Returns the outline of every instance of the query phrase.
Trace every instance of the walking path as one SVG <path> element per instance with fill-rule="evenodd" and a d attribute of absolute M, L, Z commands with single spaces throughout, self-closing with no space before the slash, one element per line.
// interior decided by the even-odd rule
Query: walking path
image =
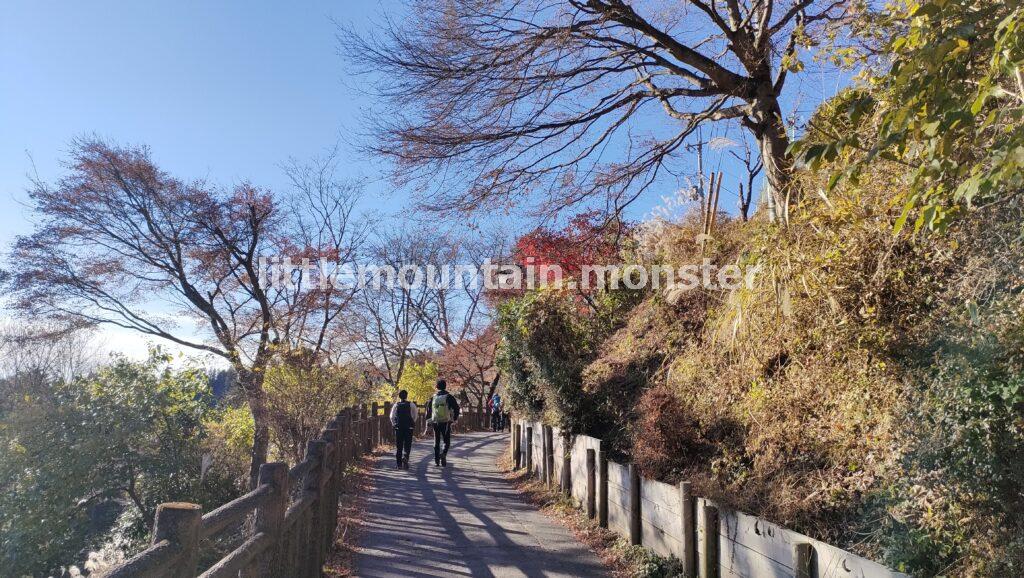
<path fill-rule="evenodd" d="M 501 453 L 508 451 L 508 434 L 469 433 L 454 435 L 446 469 L 434 467 L 432 441 L 416 441 L 413 446 L 410 471 L 396 470 L 393 454 L 380 458 L 371 474 L 374 489 L 368 500 L 366 519 L 355 563 L 355 576 L 368 578 L 406 577 L 541 578 L 564 577 L 602 577 L 608 575 L 597 556 L 576 540 L 568 529 L 554 522 L 520 499 L 513 487 L 499 472 L 496 463 Z"/>

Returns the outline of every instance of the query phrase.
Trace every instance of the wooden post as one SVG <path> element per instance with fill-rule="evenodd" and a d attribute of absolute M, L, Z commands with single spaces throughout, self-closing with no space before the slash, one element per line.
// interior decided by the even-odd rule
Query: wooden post
<path fill-rule="evenodd" d="M 356 458 L 356 439 L 354 427 L 355 419 L 355 411 L 351 407 L 345 410 L 345 417 L 344 428 L 346 440 L 346 465 L 353 463 Z"/>
<path fill-rule="evenodd" d="M 357 460 L 362 454 L 361 445 L 361 425 L 360 414 L 361 412 L 358 406 L 351 409 L 350 431 L 351 435 L 352 455 L 353 460 Z"/>
<path fill-rule="evenodd" d="M 374 446 L 372 439 L 372 428 L 370 414 L 370 406 L 364 404 L 363 409 L 364 418 L 363 421 L 363 429 L 362 433 L 364 446 L 363 451 L 364 455 L 373 452 Z"/>
<path fill-rule="evenodd" d="M 327 442 L 327 447 L 325 456 L 327 469 L 330 476 L 325 490 L 325 506 L 324 533 L 323 537 L 324 547 L 324 561 L 329 550 L 337 523 L 338 496 L 341 488 L 341 472 L 338 466 L 337 454 L 338 450 L 338 433 L 336 429 L 329 428 L 324 431 L 323 440 Z"/>
<path fill-rule="evenodd" d="M 378 417 L 379 411 L 379 406 L 378 402 L 373 402 L 371 408 L 371 448 L 376 448 L 380 443 L 381 434 L 380 433 L 380 421 Z"/>
<path fill-rule="evenodd" d="M 547 446 L 546 467 L 546 485 L 549 487 L 553 486 L 555 482 L 554 477 L 554 450 L 553 441 L 554 439 L 552 426 L 546 426 L 546 434 L 545 438 Z"/>
<path fill-rule="evenodd" d="M 547 426 L 542 424 L 540 432 L 541 450 L 540 463 L 538 466 L 539 477 L 540 481 L 546 485 L 547 481 L 547 455 L 548 451 L 547 440 Z"/>
<path fill-rule="evenodd" d="M 342 471 L 337 467 L 338 463 L 336 456 L 338 449 L 338 442 L 331 442 L 329 445 L 329 450 L 331 469 L 331 477 L 329 485 L 331 492 L 327 512 L 327 527 L 324 538 L 324 561 L 326 561 L 331 550 L 334 536 L 338 523 L 338 508 L 342 486 Z"/>
<path fill-rule="evenodd" d="M 343 409 L 338 414 L 339 443 L 340 451 L 341 470 L 344 471 L 349 462 L 348 452 L 349 440 L 348 421 L 347 410 Z"/>
<path fill-rule="evenodd" d="M 608 528 L 608 460 L 606 452 L 600 451 L 598 455 L 599 480 L 598 481 L 598 501 L 597 505 L 599 526 L 603 528 Z"/>
<path fill-rule="evenodd" d="M 705 505 L 703 509 L 703 516 L 702 525 L 704 537 L 700 559 L 700 578 L 719 578 L 719 521 L 717 508 Z"/>
<path fill-rule="evenodd" d="M 680 511 L 680 524 L 681 550 L 679 557 L 682 563 L 685 576 L 695 578 L 697 574 L 696 557 L 696 528 L 694 512 L 694 502 L 692 494 L 692 486 L 690 482 L 686 481 L 679 483 Z"/>
<path fill-rule="evenodd" d="M 371 406 L 367 404 L 366 412 L 365 429 L 364 434 L 366 447 L 365 449 L 365 453 L 369 454 L 373 452 L 375 445 L 373 437 L 373 418 L 371 412 Z"/>
<path fill-rule="evenodd" d="M 394 443 L 395 439 L 393 426 L 391 426 L 390 419 L 391 412 L 393 405 L 391 402 L 384 402 L 383 417 L 382 421 L 385 425 L 384 430 L 384 440 L 389 443 Z"/>
<path fill-rule="evenodd" d="M 513 454 L 515 470 L 519 470 L 522 466 L 522 441 L 521 436 L 522 432 L 522 428 L 521 424 L 515 424 L 513 428 Z"/>
<path fill-rule="evenodd" d="M 630 544 L 636 546 L 642 544 L 641 509 L 641 481 L 638 468 L 634 463 L 629 463 L 630 489 L 629 498 L 630 520 Z"/>
<path fill-rule="evenodd" d="M 549 457 L 552 453 L 552 448 L 547 434 L 549 426 L 544 425 L 542 428 L 541 434 L 543 451 L 543 463 L 542 465 L 543 481 L 546 487 L 550 485 L 551 470 L 549 467 Z"/>
<path fill-rule="evenodd" d="M 272 544 L 267 552 L 257 564 L 255 575 L 262 576 L 271 576 L 280 575 L 287 572 L 286 568 L 281 567 L 281 562 L 283 558 L 283 540 L 282 531 L 289 494 L 288 466 L 285 462 L 265 463 L 260 468 L 258 482 L 258 486 L 270 486 L 271 494 L 264 504 L 255 510 L 255 518 L 254 531 L 271 536 Z"/>
<path fill-rule="evenodd" d="M 349 439 L 346 410 L 344 410 L 337 415 L 338 423 L 338 438 L 337 440 L 339 452 L 339 471 L 343 472 L 348 464 L 348 453 Z"/>
<path fill-rule="evenodd" d="M 814 550 L 810 543 L 798 543 L 793 545 L 793 569 L 795 578 L 812 578 L 812 563 Z"/>
<path fill-rule="evenodd" d="M 361 422 L 358 418 L 359 410 L 355 410 L 350 424 L 351 434 L 352 458 L 356 461 L 362 454 L 361 445 Z"/>
<path fill-rule="evenodd" d="M 195 504 L 177 502 L 160 504 L 156 512 L 152 543 L 156 544 L 165 540 L 178 546 L 181 552 L 177 562 L 164 576 L 175 578 L 191 578 L 197 575 L 196 571 L 199 557 L 199 548 L 202 520 L 202 511 L 200 506 Z"/>
<path fill-rule="evenodd" d="M 365 444 L 366 446 L 365 426 L 367 410 L 365 405 L 361 405 L 356 407 L 356 421 L 354 425 L 354 433 L 356 436 L 356 441 L 357 455 L 361 457 L 366 451 Z"/>
<path fill-rule="evenodd" d="M 320 440 L 314 440 L 307 443 L 307 450 L 306 455 L 315 459 L 315 464 L 308 472 L 305 479 L 305 490 L 314 493 L 316 498 L 309 511 L 308 533 L 306 535 L 306 559 L 302 561 L 304 570 L 301 575 L 309 577 L 320 577 L 324 558 L 323 543 L 320 538 L 323 534 L 324 516 L 324 490 L 327 480 L 325 462 L 327 451 L 327 442 Z"/>
<path fill-rule="evenodd" d="M 526 431 L 526 468 L 528 477 L 532 477 L 534 475 L 533 466 L 533 426 L 527 426 Z"/>
<path fill-rule="evenodd" d="M 512 428 L 509 429 L 510 453 L 510 461 L 514 464 L 516 459 L 517 447 L 517 442 Z"/>
<path fill-rule="evenodd" d="M 560 487 L 563 492 L 571 496 L 572 485 L 571 472 L 571 457 L 570 440 L 567 436 L 563 436 L 562 450 L 562 463 L 560 479 Z"/>
<path fill-rule="evenodd" d="M 596 451 L 591 448 L 586 450 L 586 471 L 587 475 L 586 482 L 586 512 L 587 518 L 593 520 L 596 515 Z"/>
<path fill-rule="evenodd" d="M 360 456 L 367 454 L 369 451 L 368 418 L 365 417 L 359 421 L 359 436 Z"/>

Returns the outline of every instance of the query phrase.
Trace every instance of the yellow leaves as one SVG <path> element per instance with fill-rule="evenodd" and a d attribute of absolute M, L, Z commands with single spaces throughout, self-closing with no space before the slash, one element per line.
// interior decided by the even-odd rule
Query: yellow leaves
<path fill-rule="evenodd" d="M 423 363 L 411 363 L 407 365 L 398 383 L 398 389 L 406 389 L 409 393 L 409 400 L 423 403 L 435 393 L 435 384 L 438 377 L 438 367 L 436 363 L 428 361 Z"/>
<path fill-rule="evenodd" d="M 781 69 L 791 72 L 801 72 L 806 67 L 796 54 L 785 54 L 780 64 Z"/>
<path fill-rule="evenodd" d="M 970 44 L 965 38 L 958 38 L 954 40 L 954 47 L 946 56 L 946 60 L 952 60 L 967 54 L 972 49 Z"/>
<path fill-rule="evenodd" d="M 232 452 L 242 455 L 248 452 L 252 446 L 255 430 L 255 424 L 251 413 L 247 407 L 227 407 L 218 419 L 209 421 L 206 424 L 214 438 L 218 438 L 224 441 Z"/>

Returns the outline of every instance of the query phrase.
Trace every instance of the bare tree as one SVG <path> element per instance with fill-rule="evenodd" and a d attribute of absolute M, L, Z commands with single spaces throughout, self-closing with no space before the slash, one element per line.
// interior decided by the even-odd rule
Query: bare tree
<path fill-rule="evenodd" d="M 387 107 L 375 120 L 369 150 L 395 160 L 397 181 L 424 184 L 423 204 L 437 210 L 456 212 L 506 208 L 537 191 L 543 195 L 534 209 L 548 216 L 575 204 L 601 200 L 616 213 L 638 197 L 681 152 L 686 139 L 703 123 L 736 120 L 756 138 L 765 167 L 769 192 L 784 219 L 791 200 L 791 162 L 780 99 L 789 73 L 799 69 L 797 50 L 861 4 L 856 0 L 686 0 L 673 4 L 611 0 L 449 0 L 443 3 L 411 0 L 409 7 L 417 20 L 406 27 L 389 22 L 381 34 L 367 37 L 343 30 L 340 43 L 354 65 L 378 73 L 376 87 Z M 660 118 L 645 114 L 660 109 Z"/>
<path fill-rule="evenodd" d="M 46 323 L 26 323 L 12 322 L 0 328 L 0 378 L 7 378 L 17 381 L 27 377 L 40 378 L 49 381 L 63 380 L 67 381 L 92 371 L 100 362 L 101 350 L 94 331 L 89 327 L 71 327 Z"/>
<path fill-rule="evenodd" d="M 295 288 L 282 283 L 275 286 L 265 281 L 259 257 L 282 254 L 305 243 L 288 229 L 289 221 L 271 194 L 246 184 L 222 191 L 200 182 L 185 183 L 161 171 L 152 161 L 147 148 L 118 147 L 95 139 L 74 142 L 67 175 L 53 186 L 39 181 L 31 192 L 39 222 L 34 233 L 15 240 L 10 281 L 15 309 L 26 315 L 52 320 L 62 325 L 103 324 L 119 326 L 226 359 L 236 372 L 256 424 L 251 459 L 252 482 L 267 457 L 269 439 L 267 398 L 262 382 L 281 334 Z M 202 332 L 197 334 L 181 321 L 195 322 Z"/>
<path fill-rule="evenodd" d="M 748 141 L 744 139 L 742 143 L 742 154 L 732 151 L 728 152 L 745 166 L 745 183 L 739 184 L 737 206 L 741 217 L 744 222 L 748 221 L 753 198 L 753 192 L 756 181 L 764 166 L 761 158 L 754 155 Z"/>
<path fill-rule="evenodd" d="M 292 260 L 300 265 L 298 270 L 310 273 L 293 275 L 296 289 L 287 295 L 287 315 L 282 316 L 281 329 L 282 339 L 291 350 L 306 349 L 310 354 L 301 359 L 317 359 L 323 356 L 332 357 L 343 348 L 333 342 L 339 332 L 335 330 L 337 324 L 349 323 L 346 314 L 350 313 L 360 287 L 346 278 L 344 272 L 353 270 L 368 239 L 372 220 L 356 215 L 355 208 L 363 193 L 360 185 L 337 178 L 338 151 L 335 147 L 325 155 L 306 162 L 292 160 L 284 167 L 294 189 L 287 208 L 288 230 L 294 232 L 296 245 L 290 248 Z M 304 258 L 312 267 L 300 267 Z"/>
<path fill-rule="evenodd" d="M 429 263 L 431 248 L 425 237 L 417 233 L 400 230 L 381 234 L 370 243 L 365 268 L 361 270 L 363 286 L 358 295 L 358 304 L 352 324 L 340 330 L 365 365 L 376 372 L 371 381 L 382 380 L 391 385 L 397 385 L 410 358 L 421 349 L 418 345 L 423 337 L 423 318 L 419 313 L 429 298 L 426 282 L 416 279 L 416 271 L 422 271 L 423 263 Z"/>
<path fill-rule="evenodd" d="M 373 380 L 397 385 L 411 359 L 428 352 L 440 352 L 439 360 L 446 377 L 456 385 L 464 386 L 477 397 L 494 378 L 494 352 L 496 340 L 487 338 L 492 319 L 484 298 L 485 286 L 480 272 L 488 259 L 497 260 L 506 250 L 506 236 L 496 233 L 460 233 L 438 229 L 424 230 L 403 230 L 382 234 L 375 240 L 366 256 L 362 275 L 365 285 L 357 298 L 358 325 L 352 325 L 348 338 L 367 367 L 373 367 Z"/>
<path fill-rule="evenodd" d="M 68 381 L 94 370 L 100 362 L 101 352 L 93 330 L 88 327 L 69 327 L 43 323 L 10 322 L 0 328 L 0 420 L 24 399 L 40 398 L 49 399 L 55 394 L 54 383 L 61 381 Z"/>
<path fill-rule="evenodd" d="M 426 286 L 426 299 L 419 301 L 416 310 L 425 331 L 439 349 L 439 363 L 442 374 L 450 381 L 463 388 L 480 402 L 492 394 L 497 385 L 496 359 L 497 335 L 492 326 L 493 320 L 485 295 L 485 284 L 481 273 L 487 261 L 502 263 L 509 252 L 508 235 L 498 229 L 460 234 L 453 231 L 437 231 L 427 240 L 429 264 L 439 273 Z"/>
<path fill-rule="evenodd" d="M 496 355 L 499 338 L 497 331 L 491 324 L 476 329 L 462 339 L 443 348 L 439 357 L 439 366 L 442 373 L 449 379 L 457 383 L 481 405 L 493 395 L 498 385 L 500 374 L 496 366 Z"/>
<path fill-rule="evenodd" d="M 422 257 L 429 260 L 423 264 L 437 272 L 426 286 L 426 298 L 420 301 L 417 310 L 425 331 L 438 347 L 445 348 L 478 334 L 491 323 L 492 319 L 484 297 L 485 285 L 481 272 L 487 262 L 501 263 L 510 251 L 507 234 L 499 230 L 479 231 L 464 233 L 445 230 L 436 230 L 429 236 L 421 236 Z"/>

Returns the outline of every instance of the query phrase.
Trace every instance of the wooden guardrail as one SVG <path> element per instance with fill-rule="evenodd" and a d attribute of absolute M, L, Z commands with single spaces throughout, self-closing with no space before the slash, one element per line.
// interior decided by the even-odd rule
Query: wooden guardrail
<path fill-rule="evenodd" d="M 686 576 L 704 578 L 734 577 L 861 578 L 907 578 L 903 575 L 879 564 L 756 517 L 726 508 L 693 494 L 691 484 L 684 481 L 675 486 L 642 477 L 634 464 L 620 464 L 608 459 L 599 439 L 587 436 L 566 436 L 557 428 L 535 421 L 517 420 L 513 423 L 510 443 L 514 466 L 571 496 L 589 518 L 629 540 L 632 545 L 641 545 L 663 556 L 674 556 L 682 562 Z"/>
<path fill-rule="evenodd" d="M 276 577 L 315 578 L 320 576 L 334 537 L 343 478 L 347 468 L 362 456 L 374 451 L 378 445 L 394 442 L 394 432 L 389 420 L 391 405 L 374 403 L 344 409 L 328 422 L 318 438 L 308 442 L 303 460 L 290 468 L 283 462 L 267 463 L 260 468 L 257 486 L 252 491 L 205 514 L 197 504 L 175 502 L 162 504 L 157 508 L 151 546 L 106 574 L 107 578 L 171 578 Z M 481 407 L 464 410 L 460 423 L 463 428 L 473 430 L 489 427 L 489 418 Z M 205 569 L 200 566 L 212 543 L 224 539 L 225 534 L 233 536 L 232 547 Z M 426 427 L 421 410 L 416 432 L 420 436 Z"/>

